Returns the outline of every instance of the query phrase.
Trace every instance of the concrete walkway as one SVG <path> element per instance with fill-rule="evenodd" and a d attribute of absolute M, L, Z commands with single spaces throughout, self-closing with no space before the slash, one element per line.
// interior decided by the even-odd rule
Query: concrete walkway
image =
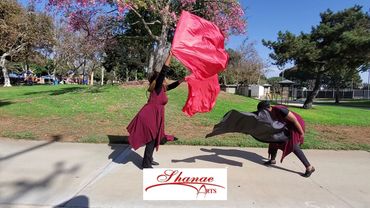
<path fill-rule="evenodd" d="M 302 165 L 294 155 L 289 155 L 282 164 L 278 163 L 275 167 L 267 167 L 261 164 L 266 157 L 266 149 L 186 146 L 177 146 L 167 145 L 161 146 L 159 152 L 155 152 L 155 159 L 160 163 L 159 167 L 184 168 L 228 168 L 228 201 L 143 201 L 142 189 L 143 185 L 140 165 L 143 153 L 143 147 L 135 153 L 126 145 L 86 144 L 15 140 L 0 138 L 0 208 L 14 207 L 18 208 L 33 207 L 115 207 L 119 208 L 144 207 L 275 207 L 300 207 L 323 208 L 370 207 L 370 153 L 362 151 L 329 151 L 309 150 L 305 151 L 308 158 L 316 168 L 316 172 L 309 178 L 304 178 L 299 175 L 305 170 Z"/>

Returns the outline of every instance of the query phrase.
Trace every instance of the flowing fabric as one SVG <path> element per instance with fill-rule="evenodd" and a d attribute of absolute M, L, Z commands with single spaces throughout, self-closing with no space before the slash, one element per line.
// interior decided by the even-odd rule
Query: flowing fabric
<path fill-rule="evenodd" d="M 222 134 L 235 132 L 247 134 L 253 136 L 256 140 L 267 143 L 275 142 L 284 142 L 289 139 L 285 132 L 286 128 L 284 123 L 276 121 L 274 121 L 267 110 L 265 110 L 253 113 L 245 112 L 240 112 L 236 110 L 231 110 L 225 114 L 223 118 L 219 123 L 215 125 L 211 133 L 207 134 L 206 138 Z"/>
<path fill-rule="evenodd" d="M 220 88 L 218 80 L 218 76 L 217 74 L 209 78 L 202 80 L 198 80 L 192 75 L 185 78 L 188 84 L 188 98 L 185 105 L 182 110 L 186 115 L 191 116 L 198 112 L 210 112 L 216 103 L 217 96 L 220 91 Z"/>
<path fill-rule="evenodd" d="M 220 29 L 215 24 L 183 10 L 181 16 L 177 24 L 177 28 L 175 34 L 172 45 L 172 53 L 193 73 L 195 77 L 199 79 L 211 77 L 226 68 L 228 59 L 228 55 L 224 48 L 224 37 Z"/>
<path fill-rule="evenodd" d="M 157 151 L 162 138 L 166 137 L 168 141 L 174 140 L 174 137 L 170 135 L 166 135 L 164 129 L 165 110 L 164 106 L 167 104 L 168 100 L 166 93 L 163 87 L 158 95 L 155 91 L 151 92 L 148 101 L 132 120 L 128 126 L 127 129 L 129 133 L 129 137 L 128 140 L 130 144 L 135 150 L 149 142 L 156 139 L 156 145 Z"/>
<path fill-rule="evenodd" d="M 244 113 L 232 110 L 225 114 L 225 115 L 221 122 L 215 125 L 213 131 L 205 136 L 210 137 L 231 132 L 238 132 L 252 135 L 256 139 L 260 141 L 269 143 L 269 149 L 281 149 L 283 152 L 281 159 L 281 161 L 294 150 L 295 145 L 300 145 L 304 143 L 304 138 L 300 135 L 298 130 L 293 123 L 285 118 L 283 118 L 279 110 L 281 108 L 287 108 L 284 106 L 272 106 L 271 118 L 267 118 L 258 113 L 259 114 L 249 113 Z M 303 130 L 305 130 L 305 125 L 304 121 L 300 115 L 291 111 L 297 119 Z M 272 119 L 272 121 L 268 120 Z"/>
<path fill-rule="evenodd" d="M 220 92 L 217 74 L 226 68 L 228 60 L 228 55 L 224 48 L 224 37 L 220 29 L 212 23 L 188 12 L 183 11 L 177 24 L 177 28 L 175 34 L 172 44 L 172 52 L 174 55 L 192 74 L 187 77 L 189 91 L 188 98 L 183 110 L 187 115 L 191 116 L 198 112 L 209 112 L 215 104 L 216 99 L 219 92 Z"/>

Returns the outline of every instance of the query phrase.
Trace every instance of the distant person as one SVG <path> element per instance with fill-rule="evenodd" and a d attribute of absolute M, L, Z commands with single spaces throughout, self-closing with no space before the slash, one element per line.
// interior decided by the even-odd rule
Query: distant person
<path fill-rule="evenodd" d="M 128 139 L 130 144 L 135 150 L 146 144 L 142 165 L 143 168 L 152 168 L 152 165 L 158 165 L 158 163 L 153 160 L 153 155 L 154 149 L 159 147 L 161 139 L 165 138 L 170 141 L 175 139 L 173 136 L 166 135 L 164 130 L 165 118 L 165 105 L 167 104 L 168 100 L 166 92 L 175 88 L 183 81 L 183 79 L 167 85 L 164 81 L 166 76 L 170 69 L 169 67 L 171 60 L 172 53 L 171 52 L 166 60 L 164 65 L 159 73 L 155 71 L 149 78 L 149 86 L 148 90 L 150 94 L 148 101 L 133 119 L 128 126 L 127 129 L 130 135 Z"/>

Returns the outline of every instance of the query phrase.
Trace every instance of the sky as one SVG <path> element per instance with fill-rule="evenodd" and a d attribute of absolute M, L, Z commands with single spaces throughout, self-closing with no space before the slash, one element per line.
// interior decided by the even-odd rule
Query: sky
<path fill-rule="evenodd" d="M 245 35 L 237 36 L 231 36 L 226 45 L 227 48 L 238 48 L 246 37 L 250 41 L 255 42 L 255 46 L 258 53 L 263 60 L 268 63 L 267 72 L 266 76 L 269 77 L 277 76 L 280 72 L 277 67 L 271 64 L 272 61 L 269 57 L 270 50 L 266 47 L 262 45 L 262 39 L 276 41 L 278 31 L 289 31 L 295 34 L 298 34 L 302 31 L 308 33 L 311 31 L 311 27 L 319 24 L 320 20 L 320 13 L 329 9 L 335 12 L 356 5 L 362 5 L 365 12 L 370 12 L 370 0 L 239 0 L 242 6 L 245 10 L 245 14 L 247 21 L 247 32 Z M 361 73 L 361 77 L 364 83 L 368 83 L 369 72 Z M 24 4 L 27 0 L 17 0 Z"/>
<path fill-rule="evenodd" d="M 329 9 L 335 12 L 355 5 L 359 5 L 363 6 L 363 11 L 370 12 L 370 0 L 240 0 L 242 6 L 245 10 L 245 14 L 247 19 L 247 34 L 242 36 L 232 36 L 228 41 L 226 47 L 236 49 L 246 37 L 251 41 L 255 42 L 256 49 L 262 59 L 268 63 L 272 62 L 268 54 L 273 52 L 266 47 L 262 45 L 262 39 L 276 41 L 278 31 L 289 31 L 295 34 L 298 34 L 302 31 L 308 33 L 311 31 L 311 27 L 319 24 L 320 20 L 320 13 Z M 276 66 L 269 64 L 267 77 L 278 76 L 279 71 Z M 363 82 L 368 83 L 368 72 L 360 74 Z"/>

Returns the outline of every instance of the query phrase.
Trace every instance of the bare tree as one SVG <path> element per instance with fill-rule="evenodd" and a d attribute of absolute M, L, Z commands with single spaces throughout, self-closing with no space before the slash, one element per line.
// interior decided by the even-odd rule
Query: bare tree
<path fill-rule="evenodd" d="M 222 74 L 223 78 L 227 83 L 240 84 L 259 84 L 261 77 L 264 73 L 265 64 L 260 57 L 254 47 L 254 43 L 249 43 L 245 40 L 239 49 L 235 50 L 229 49 L 228 52 L 230 56 L 229 64 L 227 70 Z"/>

